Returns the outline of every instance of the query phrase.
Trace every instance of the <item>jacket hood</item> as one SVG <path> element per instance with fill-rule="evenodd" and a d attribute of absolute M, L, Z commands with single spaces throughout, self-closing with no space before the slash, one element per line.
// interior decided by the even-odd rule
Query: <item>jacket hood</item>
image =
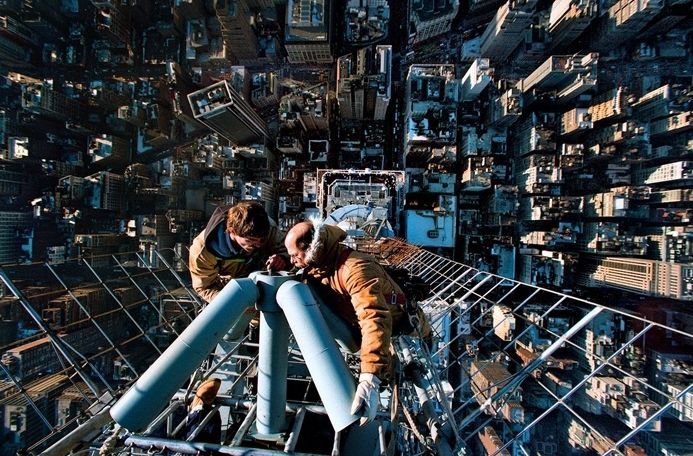
<path fill-rule="evenodd" d="M 347 235 L 345 231 L 338 227 L 333 225 L 328 225 L 321 220 L 314 220 L 312 221 L 315 232 L 312 241 L 306 252 L 306 263 L 315 268 L 319 269 L 330 270 L 334 269 L 335 264 L 338 260 L 340 251 L 342 247 L 340 243 L 345 240 Z"/>
<path fill-rule="evenodd" d="M 205 231 L 204 240 L 206 245 L 207 240 L 210 236 L 215 230 L 215 229 L 220 223 L 224 223 L 224 231 L 225 229 L 226 221 L 228 210 L 233 206 L 229 205 L 225 205 L 223 206 L 219 206 L 215 209 L 210 218 L 206 226 Z"/>

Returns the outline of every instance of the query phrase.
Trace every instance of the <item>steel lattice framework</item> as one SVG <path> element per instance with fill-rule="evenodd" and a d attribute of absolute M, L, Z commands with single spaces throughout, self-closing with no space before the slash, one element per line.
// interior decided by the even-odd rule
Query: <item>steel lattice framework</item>
<path fill-rule="evenodd" d="M 554 432 L 557 421 L 570 423 L 563 431 L 563 437 L 576 436 L 566 445 L 555 445 L 559 452 L 589 447 L 601 454 L 622 454 L 626 445 L 643 442 L 645 430 L 662 431 L 662 420 L 689 420 L 693 410 L 690 371 L 683 367 L 680 374 L 659 385 L 646 376 L 646 364 L 662 363 L 662 359 L 646 359 L 645 352 L 662 344 L 646 342 L 665 339 L 680 347 L 679 353 L 691 352 L 691 333 L 644 317 L 629 309 L 601 305 L 555 291 L 533 286 L 476 269 L 398 240 L 390 239 L 368 247 L 385 262 L 405 269 L 430 285 L 430 295 L 421 302 L 437 331 L 438 345 L 430 354 L 436 362 L 438 379 L 451 388 L 453 421 L 458 435 L 468 444 L 491 426 L 499 437 L 497 448 L 488 454 L 541 454 L 542 439 L 562 433 Z"/>
<path fill-rule="evenodd" d="M 383 391 L 378 432 L 389 435 L 399 454 L 550 454 L 591 451 L 601 454 L 625 454 L 629 445 L 647 446 L 653 438 L 693 419 L 690 364 L 684 362 L 693 340 L 684 323 L 659 319 L 662 311 L 605 305 L 487 273 L 396 239 L 354 243 L 389 265 L 405 269 L 424 293 L 420 303 L 433 329 L 431 340 L 403 335 L 392 340 L 399 361 L 394 384 Z M 95 454 L 103 447 L 129 454 L 163 451 L 163 447 L 183 453 L 196 453 L 192 444 L 175 438 L 181 425 L 175 418 L 200 380 L 222 374 L 230 380 L 215 402 L 224 415 L 225 445 L 214 449 L 226 454 L 242 454 L 256 413 L 252 379 L 258 362 L 251 335 L 210 356 L 154 422 L 142 434 L 129 434 L 123 429 L 115 440 L 108 408 L 203 308 L 190 286 L 185 259 L 170 250 L 146 256 L 132 253 L 84 258 L 59 264 L 36 264 L 2 268 L 0 278 L 6 294 L 0 301 L 3 319 L 19 320 L 20 340 L 2 346 L 0 407 L 21 440 L 14 445 L 30 453 L 65 454 L 72 450 Z M 252 450 L 261 454 L 301 451 L 300 436 L 312 433 L 308 416 L 325 414 L 296 346 L 289 347 L 292 395 L 286 407 L 293 423 L 281 445 Z M 344 353 L 350 367 L 359 364 L 354 354 Z M 334 437 L 334 447 L 339 449 L 339 437 Z M 63 405 L 55 414 L 57 400 Z"/>

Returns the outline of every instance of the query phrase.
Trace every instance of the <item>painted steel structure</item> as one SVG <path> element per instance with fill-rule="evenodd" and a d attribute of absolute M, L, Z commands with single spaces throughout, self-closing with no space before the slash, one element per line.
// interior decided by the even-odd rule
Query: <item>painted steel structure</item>
<path fill-rule="evenodd" d="M 42 434 L 23 446 L 29 454 L 99 453 L 141 454 L 165 448 L 187 455 L 210 449 L 223 454 L 333 453 L 350 454 L 381 452 L 391 443 L 400 454 L 532 454 L 578 449 L 606 455 L 622 454 L 638 445 L 650 455 L 685 436 L 684 416 L 691 416 L 692 383 L 686 373 L 687 354 L 672 347 L 692 347 L 693 334 L 667 323 L 665 308 L 624 308 L 590 301 L 484 272 L 396 239 L 360 240 L 351 244 L 417 276 L 426 293 L 420 302 L 434 330 L 430 345 L 415 337 L 399 336 L 392 339 L 399 366 L 391 385 L 382 389 L 380 414 L 373 425 L 364 429 L 348 425 L 354 418 L 348 413 L 358 360 L 342 343 L 339 349 L 331 333 L 337 317 L 328 313 L 305 286 L 291 277 L 267 276 L 251 279 L 235 282 L 225 295 L 234 302 L 210 304 L 204 311 L 189 287 L 185 271 L 176 271 L 171 264 L 185 264 L 171 251 L 157 252 L 157 268 L 134 253 L 97 259 L 98 267 L 83 261 L 54 265 L 35 264 L 0 270 L 4 293 L 1 304 L 21 322 L 20 331 L 35 327 L 33 338 L 46 338 L 54 348 L 59 367 L 39 378 L 17 376 L 21 366 L 7 354 L 0 364 L 3 396 L 0 403 L 4 416 L 15 420 L 19 438 Z M 222 412 L 224 440 L 218 445 L 181 440 L 179 414 L 197 384 L 208 376 L 225 379 L 214 406 Z M 66 328 L 41 318 L 42 302 L 53 300 L 56 288 L 80 304 L 81 319 Z M 240 313 L 255 301 L 262 313 L 259 344 L 239 330 L 231 339 L 222 334 Z M 47 381 L 64 404 L 87 406 L 83 413 L 54 416 L 47 407 Z M 315 440 L 315 419 L 327 422 L 326 414 L 339 432 L 327 435 L 327 446 L 309 448 L 305 440 Z M 198 346 L 199 356 L 163 366 L 171 351 L 185 344 Z M 80 303 L 80 288 L 102 286 L 107 292 L 101 305 Z M 166 370 L 170 391 L 153 382 L 136 400 L 130 391 L 146 385 L 153 371 Z M 81 346 L 64 332 L 92 331 L 101 343 Z M 110 416 L 124 416 L 130 429 L 108 426 Z M 282 397 L 283 381 L 278 381 L 282 358 L 287 361 L 286 395 Z M 127 286 L 139 293 L 140 299 L 125 298 L 117 289 Z M 208 324 L 221 329 L 207 333 L 198 329 Z M 225 350 L 211 351 L 217 338 Z M 349 329 L 341 326 L 342 338 L 349 339 Z M 133 415 L 121 413 L 128 403 Z M 195 333 L 206 342 L 188 336 Z"/>

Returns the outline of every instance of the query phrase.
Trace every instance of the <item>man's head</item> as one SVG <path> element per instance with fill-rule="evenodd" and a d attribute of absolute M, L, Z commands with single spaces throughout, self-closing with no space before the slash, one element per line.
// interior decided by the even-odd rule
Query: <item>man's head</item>
<path fill-rule="evenodd" d="M 306 256 L 306 252 L 310 246 L 313 240 L 315 232 L 313 224 L 309 221 L 305 221 L 297 224 L 288 231 L 285 239 L 285 243 L 292 265 L 299 268 L 304 268 L 308 266 Z"/>
<path fill-rule="evenodd" d="M 255 201 L 241 201 L 228 210 L 226 228 L 232 240 L 247 252 L 251 252 L 263 245 L 269 233 L 270 228 L 270 224 L 268 216 L 263 206 L 259 203 Z"/>
<path fill-rule="evenodd" d="M 192 402 L 191 409 L 203 404 L 208 406 L 212 405 L 217 395 L 221 385 L 221 380 L 216 378 L 210 378 L 200 384 L 196 391 L 195 396 Z"/>

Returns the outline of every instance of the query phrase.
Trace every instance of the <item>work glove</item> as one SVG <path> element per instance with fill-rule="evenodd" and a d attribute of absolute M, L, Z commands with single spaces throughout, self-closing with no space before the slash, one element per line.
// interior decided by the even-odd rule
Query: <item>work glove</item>
<path fill-rule="evenodd" d="M 359 377 L 359 382 L 352 404 L 350 414 L 361 416 L 360 421 L 360 425 L 362 426 L 372 421 L 376 417 L 379 400 L 379 392 L 380 380 L 374 374 L 366 373 L 361 373 Z"/>
<path fill-rule="evenodd" d="M 103 443 L 99 450 L 99 456 L 106 456 L 111 455 L 117 453 L 115 450 L 116 446 L 118 443 L 118 436 L 122 430 L 121 426 L 116 424 L 113 429 L 112 433 Z"/>

